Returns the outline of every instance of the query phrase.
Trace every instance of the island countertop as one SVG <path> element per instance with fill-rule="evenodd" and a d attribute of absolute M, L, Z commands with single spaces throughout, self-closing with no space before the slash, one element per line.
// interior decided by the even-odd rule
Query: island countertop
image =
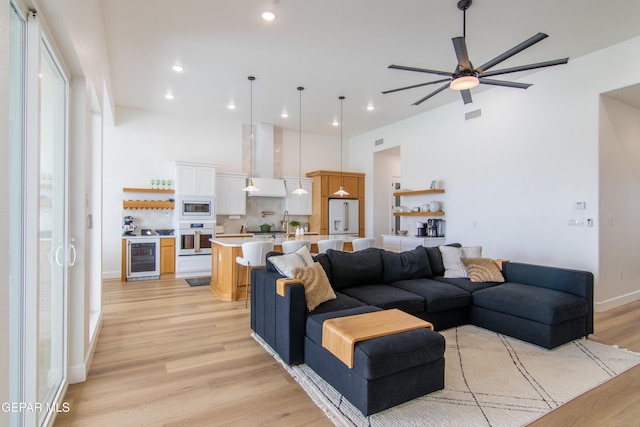
<path fill-rule="evenodd" d="M 281 252 L 282 241 L 296 240 L 294 236 L 277 235 L 273 237 L 269 235 L 247 235 L 243 237 L 218 237 L 210 239 L 212 254 L 212 273 L 210 287 L 212 291 L 225 301 L 234 301 L 245 297 L 244 286 L 238 294 L 236 290 L 236 283 L 239 282 L 243 284 L 247 279 L 246 267 L 236 265 L 236 257 L 242 256 L 242 244 L 247 242 L 264 241 L 274 241 L 274 251 Z M 352 241 L 358 237 L 353 235 L 328 235 L 306 234 L 297 240 L 307 240 L 311 242 L 311 253 L 318 252 L 317 241 L 327 239 L 340 239 L 344 241 L 344 251 L 352 251 Z"/>
<path fill-rule="evenodd" d="M 317 244 L 318 240 L 333 239 L 337 239 L 342 240 L 346 243 L 350 243 L 359 236 L 354 235 L 328 235 L 306 234 L 298 238 L 290 236 L 288 238 L 283 235 L 276 235 L 275 238 L 270 235 L 261 235 L 241 237 L 223 237 L 210 239 L 211 242 L 222 246 L 231 247 L 241 247 L 242 244 L 247 242 L 262 241 L 268 240 L 274 242 L 274 246 L 281 246 L 282 242 L 288 240 L 305 240 L 310 241 L 312 245 Z"/>

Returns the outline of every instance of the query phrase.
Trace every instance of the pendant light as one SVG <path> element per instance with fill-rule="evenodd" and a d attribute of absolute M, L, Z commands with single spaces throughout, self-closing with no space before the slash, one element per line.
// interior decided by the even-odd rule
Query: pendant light
<path fill-rule="evenodd" d="M 302 147 L 301 143 L 302 139 L 302 92 L 305 88 L 300 86 L 296 88 L 299 92 L 299 184 L 297 189 L 292 193 L 300 196 L 309 193 L 302 188 L 301 179 L 301 157 Z"/>
<path fill-rule="evenodd" d="M 345 98 L 344 96 L 339 96 L 340 104 L 340 162 L 341 184 L 339 190 L 333 194 L 342 197 L 349 195 L 349 193 L 344 190 L 343 182 L 344 178 L 343 173 L 343 102 Z"/>
<path fill-rule="evenodd" d="M 252 107 L 253 101 L 252 91 L 253 87 L 253 82 L 256 78 L 253 76 L 249 76 L 248 79 L 250 82 L 250 171 L 249 182 L 247 187 L 242 190 L 250 193 L 253 192 L 260 191 L 259 188 L 255 187 L 252 180 L 253 176 L 253 143 L 254 139 L 253 126 L 253 105 Z"/>

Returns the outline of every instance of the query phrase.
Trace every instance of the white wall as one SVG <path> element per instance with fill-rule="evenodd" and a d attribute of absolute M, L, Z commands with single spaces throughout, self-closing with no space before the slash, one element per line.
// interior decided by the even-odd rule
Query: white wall
<path fill-rule="evenodd" d="M 220 170 L 235 172 L 248 172 L 248 154 L 244 153 L 247 161 L 243 162 L 242 137 L 242 124 L 240 120 L 232 122 L 218 122 L 208 117 L 181 116 L 165 114 L 123 107 L 117 109 L 117 122 L 115 126 L 105 125 L 104 150 L 103 219 L 104 223 L 103 246 L 103 278 L 119 278 L 121 265 L 122 187 L 134 187 L 149 188 L 151 178 L 171 178 L 173 173 L 172 164 L 173 160 L 190 160 L 216 162 Z M 302 175 L 317 169 L 340 169 L 340 151 L 339 138 L 303 133 L 302 138 Z M 299 132 L 287 129 L 276 129 L 282 132 L 282 176 L 298 176 Z"/>
<path fill-rule="evenodd" d="M 599 229 L 600 241 L 600 264 L 598 297 L 603 309 L 640 299 L 640 288 L 637 281 L 640 276 L 640 223 L 637 216 L 640 211 L 640 110 L 610 98 L 603 96 L 601 100 L 600 121 L 600 219 Z"/>
<path fill-rule="evenodd" d="M 208 117 L 200 117 L 171 115 L 121 107 L 117 111 L 117 125 L 104 125 L 103 173 L 103 278 L 120 278 L 122 213 L 123 187 L 150 188 L 150 179 L 173 179 L 173 160 L 217 162 L 222 169 L 229 171 L 238 171 L 241 167 L 241 144 L 242 126 L 239 121 L 218 122 Z"/>
<path fill-rule="evenodd" d="M 302 132 L 302 176 L 305 177 L 307 172 L 321 169 L 328 170 L 340 170 L 340 144 L 339 135 L 333 136 L 319 135 Z M 300 139 L 298 130 L 282 129 L 283 151 L 283 176 L 298 176 L 299 142 Z M 345 167 L 347 164 L 347 155 L 345 154 L 343 160 Z"/>
<path fill-rule="evenodd" d="M 374 172 L 374 151 L 401 145 L 401 175 L 404 188 L 427 188 L 432 179 L 440 179 L 446 188 L 447 240 L 482 245 L 486 256 L 590 270 L 598 277 L 599 265 L 598 234 L 599 215 L 598 170 L 598 151 L 599 93 L 636 83 L 640 78 L 634 70 L 640 65 L 640 56 L 630 57 L 627 53 L 640 50 L 640 38 L 570 61 L 568 65 L 550 68 L 528 76 L 522 80 L 535 85 L 525 91 L 503 88 L 496 88 L 474 95 L 474 103 L 466 107 L 459 101 L 350 139 L 351 169 L 365 172 L 369 178 Z M 569 227 L 566 222 L 570 217 L 595 218 L 595 227 Z M 372 206 L 368 204 L 366 214 L 366 235 L 374 231 Z M 465 121 L 464 112 L 479 108 L 483 109 L 481 118 Z M 586 201 L 587 210 L 574 210 L 574 201 Z M 367 184 L 366 195 L 370 199 L 376 189 Z M 385 139 L 382 146 L 374 147 L 374 140 Z"/>

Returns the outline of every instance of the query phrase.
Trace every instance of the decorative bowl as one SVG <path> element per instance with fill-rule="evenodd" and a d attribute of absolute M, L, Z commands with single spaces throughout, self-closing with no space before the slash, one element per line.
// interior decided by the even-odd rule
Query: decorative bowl
<path fill-rule="evenodd" d="M 397 233 L 402 236 L 403 236 L 407 235 L 408 231 L 406 230 L 398 230 Z"/>

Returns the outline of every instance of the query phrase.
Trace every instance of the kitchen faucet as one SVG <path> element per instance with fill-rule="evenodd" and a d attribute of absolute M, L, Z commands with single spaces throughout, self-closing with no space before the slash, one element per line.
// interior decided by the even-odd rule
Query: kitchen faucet
<path fill-rule="evenodd" d="M 285 210 L 283 216 L 284 216 L 285 226 L 285 238 L 288 237 L 289 233 L 289 215 L 288 210 Z"/>

